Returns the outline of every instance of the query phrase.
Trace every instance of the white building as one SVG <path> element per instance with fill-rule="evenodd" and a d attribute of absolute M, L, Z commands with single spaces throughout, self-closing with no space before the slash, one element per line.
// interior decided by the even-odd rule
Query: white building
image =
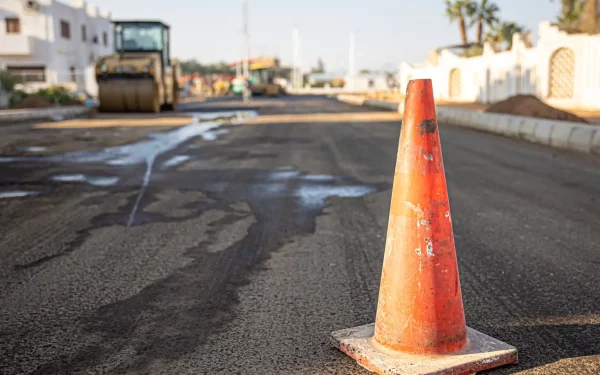
<path fill-rule="evenodd" d="M 0 0 L 0 68 L 22 76 L 26 91 L 33 91 L 39 88 L 55 85 L 62 85 L 72 90 L 84 90 L 93 96 L 97 96 L 97 86 L 94 74 L 94 65 L 98 58 L 113 52 L 113 35 L 109 12 L 100 12 L 98 8 L 83 1 L 73 1 L 70 6 L 54 0 Z"/>
<path fill-rule="evenodd" d="M 419 78 L 431 78 L 436 99 L 453 102 L 473 102 L 492 103 L 517 94 L 533 94 L 551 105 L 563 108 L 594 110 L 600 110 L 600 34 L 591 35 L 583 34 L 567 34 L 546 21 L 539 24 L 539 39 L 535 47 L 531 47 L 526 37 L 519 34 L 514 34 L 512 50 L 500 51 L 489 43 L 485 43 L 483 55 L 469 58 L 460 56 L 447 49 L 432 53 L 428 61 L 421 65 L 402 64 L 400 71 L 401 91 L 405 91 L 408 80 Z"/>
<path fill-rule="evenodd" d="M 348 83 L 348 88 L 355 91 L 366 91 L 373 90 L 384 91 L 390 89 L 388 82 L 387 74 L 375 73 L 366 73 L 364 74 L 359 74 L 353 77 L 351 76 L 346 76 L 344 81 Z"/>

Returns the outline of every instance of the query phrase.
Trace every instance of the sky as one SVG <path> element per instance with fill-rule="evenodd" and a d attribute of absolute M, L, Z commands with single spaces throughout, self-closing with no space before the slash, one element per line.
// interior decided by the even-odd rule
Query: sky
<path fill-rule="evenodd" d="M 362 0 L 248 0 L 248 18 L 251 56 L 278 56 L 285 65 L 293 61 L 292 33 L 295 26 L 300 33 L 302 67 L 307 70 L 316 65 L 319 58 L 323 60 L 326 70 L 341 72 L 347 70 L 349 59 L 349 33 L 355 33 L 356 69 L 396 70 L 401 62 L 416 63 L 422 62 L 430 50 L 442 46 L 460 43 L 458 24 L 449 22 L 445 15 L 443 0 Z M 89 4 L 98 5 L 101 10 L 111 11 L 113 19 L 159 19 L 171 25 L 172 54 L 179 59 L 196 59 L 204 63 L 223 61 L 232 62 L 242 58 L 242 0 L 88 0 Z M 533 31 L 536 38 L 539 21 L 554 20 L 559 10 L 559 0 L 495 0 L 500 9 L 499 15 L 502 20 L 515 22 Z M 474 41 L 476 31 L 474 26 L 470 33 L 470 41 Z"/>

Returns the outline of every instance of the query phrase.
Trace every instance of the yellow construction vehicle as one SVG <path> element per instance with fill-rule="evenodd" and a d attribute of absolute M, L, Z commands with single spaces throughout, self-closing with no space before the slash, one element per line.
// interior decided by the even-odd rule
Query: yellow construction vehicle
<path fill-rule="evenodd" d="M 158 112 L 162 109 L 167 110 L 176 110 L 178 98 L 179 65 L 170 59 L 170 41 L 169 26 L 159 21 L 133 21 L 114 21 L 114 35 L 115 53 L 100 59 L 96 65 L 96 77 L 98 84 L 98 92 L 99 110 L 103 112 Z"/>
<path fill-rule="evenodd" d="M 255 59 L 249 64 L 250 76 L 251 74 L 250 83 L 250 90 L 253 95 L 259 95 L 278 96 L 285 93 L 285 88 L 276 82 L 279 69 L 279 61 L 275 59 Z"/>

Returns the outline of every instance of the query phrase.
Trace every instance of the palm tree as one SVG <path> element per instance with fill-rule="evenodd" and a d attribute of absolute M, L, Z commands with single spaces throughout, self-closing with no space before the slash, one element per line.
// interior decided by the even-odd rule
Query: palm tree
<path fill-rule="evenodd" d="M 527 32 L 524 26 L 520 26 L 513 22 L 503 22 L 500 24 L 495 24 L 487 34 L 486 32 L 485 41 L 494 43 L 498 45 L 504 42 L 508 43 L 507 44 L 507 50 L 510 50 L 512 47 L 512 43 L 513 35 L 518 32 L 521 33 Z"/>
<path fill-rule="evenodd" d="M 558 24 L 561 29 L 569 33 L 574 33 L 579 32 L 579 22 L 585 0 L 561 0 L 561 10 L 559 15 L 557 19 Z"/>
<path fill-rule="evenodd" d="M 526 31 L 525 27 L 520 26 L 513 22 L 502 22 L 500 28 L 503 39 L 507 44 L 507 50 L 510 50 L 512 48 L 513 36 L 516 33 L 522 33 Z"/>
<path fill-rule="evenodd" d="M 583 32 L 593 34 L 600 32 L 600 0 L 561 0 L 561 12 L 557 19 L 559 26 L 564 30 L 571 33 Z"/>
<path fill-rule="evenodd" d="M 579 28 L 581 32 L 592 34 L 599 32 L 598 28 L 599 24 L 599 12 L 598 8 L 599 2 L 598 0 L 585 0 L 583 5 L 581 11 L 579 19 Z"/>
<path fill-rule="evenodd" d="M 449 0 L 445 0 L 446 8 L 446 14 L 451 22 L 458 21 L 460 30 L 461 40 L 463 44 L 468 44 L 467 35 L 467 30 L 465 18 L 471 12 L 474 5 L 473 4 L 472 0 L 455 0 L 453 3 Z"/>
<path fill-rule="evenodd" d="M 491 28 L 496 24 L 499 20 L 495 14 L 499 11 L 499 7 L 495 4 L 486 0 L 482 0 L 479 4 L 474 3 L 468 10 L 469 11 L 468 15 L 471 19 L 470 27 L 477 24 L 477 43 L 481 44 L 482 42 L 484 24 Z"/>

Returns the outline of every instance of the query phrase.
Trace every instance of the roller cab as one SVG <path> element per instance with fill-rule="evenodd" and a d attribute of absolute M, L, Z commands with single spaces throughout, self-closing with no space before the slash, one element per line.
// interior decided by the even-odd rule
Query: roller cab
<path fill-rule="evenodd" d="M 99 110 L 103 112 L 151 112 L 156 113 L 165 110 L 175 110 L 178 102 L 178 90 L 179 66 L 170 59 L 170 35 L 169 26 L 159 21 L 114 21 L 115 41 L 115 53 L 99 60 L 96 66 L 96 77 L 99 88 Z"/>

